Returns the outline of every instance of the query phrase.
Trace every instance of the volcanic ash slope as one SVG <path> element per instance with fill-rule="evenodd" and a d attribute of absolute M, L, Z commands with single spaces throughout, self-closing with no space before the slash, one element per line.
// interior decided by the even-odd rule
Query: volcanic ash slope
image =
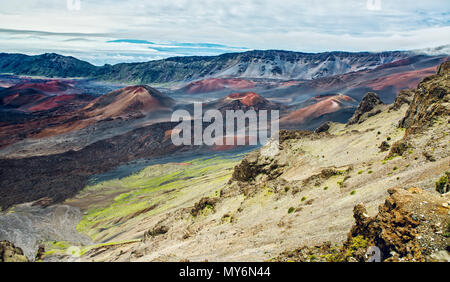
<path fill-rule="evenodd" d="M 315 133 L 308 131 L 281 131 L 278 151 L 275 142 L 249 154 L 231 170 L 236 162 L 216 160 L 212 164 L 190 163 L 188 172 L 174 164 L 164 167 L 150 167 L 132 179 L 100 184 L 96 189 L 86 190 L 69 203 L 80 207 L 86 212 L 78 231 L 89 234 L 94 241 L 102 245 L 89 248 L 80 259 L 88 261 L 262 261 L 277 257 L 282 252 L 296 249 L 301 246 L 313 246 L 328 241 L 332 244 L 342 244 L 355 222 L 353 208 L 362 202 L 365 207 L 356 209 L 355 217 L 361 221 L 352 230 L 357 235 L 358 227 L 371 225 L 357 216 L 362 214 L 368 218 L 376 215 L 378 206 L 385 201 L 389 189 L 396 188 L 397 194 L 391 191 L 394 203 L 404 196 L 401 191 L 422 191 L 432 196 L 415 197 L 408 210 L 420 212 L 421 199 L 428 199 L 435 209 L 427 209 L 430 213 L 439 212 L 436 217 L 429 216 L 426 223 L 413 219 L 418 226 L 415 232 L 422 232 L 421 226 L 433 226 L 433 220 L 439 219 L 434 229 L 429 229 L 438 240 L 422 242 L 421 258 L 428 258 L 448 243 L 448 232 L 445 223 L 449 221 L 448 209 L 449 193 L 442 195 L 435 191 L 436 183 L 449 169 L 449 76 L 450 62 L 441 66 L 439 72 L 420 83 L 417 89 L 402 93 L 393 105 L 378 103 L 366 112 L 359 112 L 350 124 L 331 123 L 325 132 Z M 395 207 L 383 206 L 379 212 L 396 214 Z M 386 224 L 386 229 L 395 233 L 399 226 Z M 114 194 L 114 187 L 120 187 L 120 193 Z M 381 237 L 367 232 L 374 240 Z M 405 225 L 402 232 L 415 226 Z M 109 197 L 100 196 L 108 190 Z M 130 181 L 124 186 L 122 181 Z M 134 206 L 140 198 L 139 206 Z M 89 197 L 82 197 L 88 192 Z"/>

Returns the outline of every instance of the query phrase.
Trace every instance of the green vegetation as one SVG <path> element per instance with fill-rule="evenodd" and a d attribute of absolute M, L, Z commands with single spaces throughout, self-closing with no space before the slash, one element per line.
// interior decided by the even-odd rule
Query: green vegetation
<path fill-rule="evenodd" d="M 219 157 L 192 160 L 187 163 L 172 163 L 149 166 L 138 172 L 125 178 L 111 180 L 85 187 L 78 197 L 87 199 L 95 197 L 103 198 L 103 201 L 91 206 L 80 221 L 76 228 L 78 232 L 89 235 L 94 241 L 99 240 L 106 235 L 105 231 L 109 234 L 113 234 L 119 223 L 124 223 L 136 217 L 157 214 L 171 208 L 171 201 L 176 201 L 180 196 L 193 191 L 206 191 L 217 192 L 231 177 L 232 169 L 242 156 L 229 158 Z M 207 205 L 205 211 L 211 210 Z"/>
<path fill-rule="evenodd" d="M 290 214 L 294 212 L 295 210 L 295 208 L 294 207 L 290 207 L 288 210 L 288 214 Z"/>
<path fill-rule="evenodd" d="M 441 176 L 438 181 L 436 181 L 435 185 L 436 187 L 436 191 L 442 194 L 446 193 L 450 191 L 450 185 L 449 180 L 450 172 L 445 172 L 445 175 Z"/>
<path fill-rule="evenodd" d="M 443 235 L 444 237 L 449 238 L 450 238 L 450 222 L 448 222 L 447 225 L 446 230 Z"/>
<path fill-rule="evenodd" d="M 369 169 L 368 174 L 372 174 L 373 172 L 374 171 L 370 170 Z"/>
<path fill-rule="evenodd" d="M 327 190 L 328 190 L 328 188 L 330 187 L 326 186 L 322 189 Z"/>
<path fill-rule="evenodd" d="M 363 173 L 365 171 L 361 170 L 359 171 L 358 172 L 359 175 Z"/>
<path fill-rule="evenodd" d="M 302 202 L 306 200 L 308 198 L 304 196 L 304 197 L 301 198 L 301 200 Z"/>
<path fill-rule="evenodd" d="M 236 220 L 235 219 L 231 214 L 225 214 L 224 216 L 223 214 L 222 220 L 221 218 L 222 223 L 232 223 Z"/>
<path fill-rule="evenodd" d="M 355 257 L 357 253 L 361 250 L 365 252 L 370 245 L 370 241 L 360 234 L 358 236 L 351 238 L 347 245 L 336 249 L 335 248 L 331 249 L 329 254 L 321 256 L 329 262 L 348 262 L 351 257 Z"/>
<path fill-rule="evenodd" d="M 354 190 L 350 192 L 350 195 L 355 195 L 356 193 L 356 191 Z"/>

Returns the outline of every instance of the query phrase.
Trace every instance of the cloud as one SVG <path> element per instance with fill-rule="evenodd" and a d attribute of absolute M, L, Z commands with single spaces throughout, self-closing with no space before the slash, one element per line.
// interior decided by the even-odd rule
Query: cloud
<path fill-rule="evenodd" d="M 382 0 L 245 0 L 178 0 L 156 1 L 135 0 L 123 1 L 101 0 L 81 0 L 80 11 L 67 9 L 66 0 L 30 0 L 16 1 L 0 0 L 1 7 L 0 16 L 0 51 L 39 53 L 55 50 L 64 54 L 77 53 L 85 59 L 94 57 L 97 64 L 118 62 L 114 58 L 128 60 L 152 59 L 175 55 L 210 54 L 239 50 L 245 48 L 232 46 L 243 46 L 253 49 L 284 49 L 311 52 L 338 50 L 359 51 L 373 51 L 433 47 L 450 43 L 450 2 L 446 0 L 419 1 L 407 0 L 402 1 Z M 30 40 L 26 37 L 31 35 L 41 37 Z"/>

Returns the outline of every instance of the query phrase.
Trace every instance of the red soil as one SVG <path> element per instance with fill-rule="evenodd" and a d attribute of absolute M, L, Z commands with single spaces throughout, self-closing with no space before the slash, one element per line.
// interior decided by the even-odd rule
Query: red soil
<path fill-rule="evenodd" d="M 114 91 L 99 97 L 90 102 L 90 103 L 69 117 L 70 118 L 77 117 L 74 121 L 61 120 L 59 125 L 44 129 L 34 137 L 40 138 L 82 129 L 90 125 L 103 120 L 118 118 L 135 118 L 140 115 L 163 109 L 164 109 L 164 102 L 157 99 L 142 86 L 131 86 Z"/>
<path fill-rule="evenodd" d="M 396 91 L 407 88 L 412 88 L 416 87 L 419 82 L 424 78 L 428 76 L 432 75 L 436 73 L 436 66 L 428 68 L 390 75 L 372 80 L 367 83 L 364 83 L 364 85 L 370 87 L 375 91 L 379 91 L 384 89 L 388 87 L 394 87 Z"/>
<path fill-rule="evenodd" d="M 70 94 L 72 95 L 67 95 L 55 96 L 51 97 L 48 99 L 46 99 L 42 102 L 29 108 L 28 107 L 28 111 L 34 112 L 35 111 L 43 111 L 53 109 L 60 106 L 60 103 L 64 102 L 68 102 L 72 100 L 76 99 L 76 95 Z"/>
<path fill-rule="evenodd" d="M 252 92 L 246 92 L 244 93 L 233 93 L 227 96 L 225 99 L 240 100 L 242 104 L 248 106 L 252 106 L 257 104 L 261 102 L 264 102 L 264 98 L 259 95 L 259 94 Z"/>
<path fill-rule="evenodd" d="M 65 82 L 58 80 L 50 80 L 50 81 L 35 83 L 24 83 L 14 86 L 14 88 L 18 90 L 22 89 L 26 89 L 30 88 L 38 90 L 49 93 L 53 93 L 65 91 L 69 89 L 69 88 L 73 88 L 73 84 L 69 82 Z"/>
<path fill-rule="evenodd" d="M 189 84 L 183 88 L 184 91 L 190 94 L 205 93 L 223 90 L 225 89 L 238 90 L 246 89 L 250 89 L 256 87 L 254 82 L 242 79 L 238 79 L 234 78 L 230 79 L 210 78 L 202 80 L 194 82 Z"/>
<path fill-rule="evenodd" d="M 341 101 L 349 101 L 354 100 L 347 96 L 339 94 L 339 95 L 330 96 L 326 97 L 314 97 L 313 99 L 319 102 L 312 105 L 299 109 L 280 119 L 280 124 L 302 124 L 310 120 L 321 116 L 327 114 L 332 113 L 338 111 L 342 108 Z"/>

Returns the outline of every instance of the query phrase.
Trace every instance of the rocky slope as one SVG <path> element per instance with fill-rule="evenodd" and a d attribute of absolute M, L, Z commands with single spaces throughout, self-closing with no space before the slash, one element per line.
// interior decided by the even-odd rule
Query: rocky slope
<path fill-rule="evenodd" d="M 46 243 L 42 260 L 72 260 L 66 249 L 72 246 L 81 248 L 80 261 L 259 261 L 263 260 L 336 261 L 367 261 L 367 250 L 379 247 L 384 261 L 423 261 L 448 260 L 449 195 L 447 191 L 450 154 L 448 145 L 450 140 L 448 90 L 449 61 L 439 68 L 437 74 L 423 80 L 417 88 L 402 92 L 392 105 L 381 104 L 372 93 L 360 105 L 355 123 L 329 123 L 316 132 L 282 130 L 278 142 L 274 140 L 241 158 L 240 154 L 151 165 L 135 174 L 117 179 L 108 179 L 88 185 L 87 178 L 93 173 L 102 173 L 133 160 L 178 150 L 167 140 L 173 123 L 159 124 L 95 143 L 79 151 L 44 157 L 2 161 L 0 173 L 2 206 L 7 207 L 24 200 L 31 201 L 47 195 L 54 196 L 54 200 L 81 209 L 83 216 L 77 227 L 77 231 L 90 237 L 93 244 L 83 244 L 78 242 Z M 50 163 L 56 171 L 43 171 Z"/>
<path fill-rule="evenodd" d="M 359 204 L 354 207 L 353 215 L 355 222 L 342 246 L 334 245 L 330 242 L 311 247 L 303 247 L 293 251 L 287 251 L 272 260 L 276 261 L 293 261 L 310 262 L 314 261 L 333 262 L 351 262 L 384 261 L 396 262 L 405 261 L 415 262 L 432 261 L 450 261 L 450 256 L 448 248 L 450 227 L 449 218 L 449 197 L 440 197 L 432 193 L 422 191 L 420 188 L 413 187 L 407 190 L 393 188 L 388 191 L 389 195 L 385 201 L 379 208 L 378 214 L 371 218 L 363 204 Z M 375 245 L 378 249 L 374 250 Z"/>
<path fill-rule="evenodd" d="M 76 230 L 89 234 L 98 245 L 88 246 L 80 259 L 87 261 L 234 261 L 289 260 L 312 261 L 365 261 L 367 251 L 377 247 L 383 252 L 382 260 L 391 261 L 423 261 L 448 260 L 449 193 L 435 188 L 448 184 L 448 170 L 450 161 L 448 115 L 448 63 L 444 63 L 438 74 L 424 80 L 414 92 L 412 101 L 401 95 L 394 105 L 378 105 L 380 112 L 353 124 L 330 123 L 320 134 L 309 131 L 281 131 L 279 143 L 274 141 L 249 154 L 232 169 L 233 164 L 216 158 L 213 162 L 188 162 L 189 169 L 185 168 L 186 163 L 151 166 L 134 176 L 120 180 L 106 181 L 87 188 L 68 203 L 79 207 L 86 213 Z M 438 109 L 429 116 L 420 109 Z M 114 191 L 121 193 L 114 198 L 105 196 Z M 96 199 L 94 204 L 87 199 Z M 204 173 L 207 166 L 210 173 Z"/>
<path fill-rule="evenodd" d="M 20 83 L 4 89 L 0 90 L 0 111 L 9 110 L 10 115 L 15 113 L 10 110 L 16 111 L 29 112 L 35 112 L 55 110 L 62 112 L 70 112 L 85 105 L 95 97 L 89 95 L 83 94 L 82 90 L 77 88 L 69 81 L 50 80 L 45 82 L 35 83 Z M 3 118 L 1 121 L 5 121 Z"/>
<path fill-rule="evenodd" d="M 376 94 L 372 92 L 368 92 L 363 98 L 352 117 L 351 117 L 347 123 L 347 125 L 350 125 L 363 122 L 364 121 L 363 117 L 365 114 L 369 115 L 371 111 L 372 113 L 370 114 L 375 115 L 377 111 L 372 112 L 377 106 L 383 104 L 377 95 L 378 94 Z M 378 112 L 381 112 L 380 108 L 379 110 L 378 108 Z"/>
<path fill-rule="evenodd" d="M 89 63 L 77 59 L 73 57 L 63 56 L 53 53 L 49 53 L 33 56 L 29 56 L 21 54 L 14 54 L 0 53 L 0 69 L 2 73 L 12 73 L 17 74 L 38 76 L 55 77 L 89 77 L 95 74 L 97 68 Z"/>
<path fill-rule="evenodd" d="M 74 195 L 86 185 L 90 176 L 108 171 L 118 166 L 140 158 L 164 155 L 183 150 L 183 146 L 177 147 L 173 145 L 167 132 L 174 128 L 176 123 L 165 122 L 142 127 L 122 134 L 95 142 L 77 151 L 72 150 L 62 153 L 43 156 L 13 159 L 3 159 L 0 163 L 0 206 L 4 209 L 19 203 L 34 201 L 44 197 L 52 198 L 54 202 L 60 202 Z"/>
<path fill-rule="evenodd" d="M 207 57 L 178 57 L 141 63 L 118 64 L 113 66 L 109 65 L 98 67 L 71 57 L 67 57 L 54 54 L 46 54 L 35 56 L 29 56 L 17 54 L 0 54 L 0 71 L 4 73 L 10 73 L 26 75 L 38 75 L 50 77 L 90 77 L 104 80 L 125 81 L 132 83 L 149 83 L 183 81 L 190 81 L 210 77 L 240 77 L 263 78 L 292 79 L 312 79 L 331 76 L 366 69 L 372 69 L 383 64 L 406 58 L 415 55 L 410 52 L 357 53 L 339 52 L 331 52 L 315 54 L 275 50 L 261 51 L 256 50 L 242 53 L 233 53 Z"/>
<path fill-rule="evenodd" d="M 173 99 L 155 89 L 145 85 L 138 85 L 136 86 L 130 86 L 108 93 L 97 98 L 91 96 L 76 107 L 67 101 L 63 102 L 64 106 L 58 106 L 58 110 L 63 112 L 60 114 L 50 114 L 34 115 L 30 119 L 23 122 L 10 122 L 0 123 L 0 148 L 24 139 L 35 139 L 49 137 L 79 131 L 88 128 L 100 127 L 110 123 L 112 127 L 120 127 L 124 121 L 132 125 L 134 121 L 145 118 L 150 119 L 158 119 L 162 115 L 169 115 L 175 102 Z M 67 97 L 68 96 L 61 96 L 51 97 L 37 105 L 41 107 L 48 106 L 51 101 L 56 103 L 55 99 Z M 71 106 L 72 110 L 64 111 L 62 108 Z"/>

